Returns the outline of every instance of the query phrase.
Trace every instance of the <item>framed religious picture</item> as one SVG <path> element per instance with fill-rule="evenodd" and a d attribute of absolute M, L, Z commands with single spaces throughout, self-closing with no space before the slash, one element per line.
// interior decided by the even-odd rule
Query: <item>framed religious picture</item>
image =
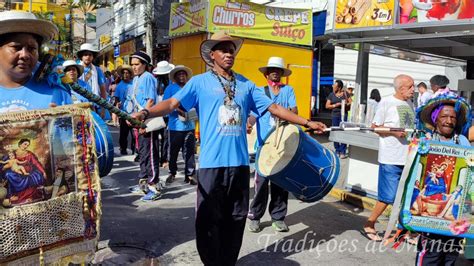
<path fill-rule="evenodd" d="M 403 227 L 413 231 L 434 233 L 443 235 L 465 237 L 470 238 L 474 237 L 474 211 L 473 207 L 474 191 L 472 184 L 474 161 L 474 148 L 428 140 L 424 140 L 419 143 L 418 153 L 411 168 L 405 187 L 402 202 L 402 209 L 400 213 L 400 222 Z"/>
<path fill-rule="evenodd" d="M 35 264 L 61 261 L 66 262 L 83 263 L 94 253 L 98 234 L 98 224 L 100 216 L 100 187 L 94 135 L 93 120 L 89 106 L 83 104 L 52 108 L 52 109 L 0 114 L 0 239 L 0 263 Z"/>

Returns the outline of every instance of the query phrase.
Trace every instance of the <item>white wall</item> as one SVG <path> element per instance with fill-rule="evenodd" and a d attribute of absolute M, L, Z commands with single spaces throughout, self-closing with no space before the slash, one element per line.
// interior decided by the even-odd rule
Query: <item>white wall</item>
<path fill-rule="evenodd" d="M 452 68 L 447 67 L 397 59 L 378 55 L 370 54 L 369 59 L 369 77 L 368 92 L 375 88 L 379 89 L 383 96 L 390 95 L 393 91 L 393 78 L 399 74 L 407 74 L 413 77 L 416 83 L 423 81 L 429 86 L 429 80 L 433 75 L 440 74 L 448 76 L 451 82 L 449 87 L 453 89 L 457 89 L 458 79 L 465 79 L 465 73 L 460 67 Z M 355 81 L 358 52 L 350 49 L 345 49 L 341 47 L 335 47 L 334 78 L 343 80 L 344 82 L 351 81 Z"/>

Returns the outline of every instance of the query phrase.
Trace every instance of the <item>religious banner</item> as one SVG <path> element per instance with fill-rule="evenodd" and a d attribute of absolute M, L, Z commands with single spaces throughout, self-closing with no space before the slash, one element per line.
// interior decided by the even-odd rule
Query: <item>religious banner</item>
<path fill-rule="evenodd" d="M 346 29 L 367 28 L 391 26 L 394 24 L 395 6 L 395 0 L 337 0 L 336 5 L 336 10 L 334 15 L 335 23 L 335 30 Z"/>
<path fill-rule="evenodd" d="M 171 3 L 171 8 L 169 30 L 169 36 L 173 37 L 186 35 L 198 32 L 206 32 L 206 23 L 208 2 L 204 0 L 194 0 L 184 3 Z"/>
<path fill-rule="evenodd" d="M 399 24 L 405 24 L 416 23 L 453 21 L 474 18 L 474 0 L 443 0 L 445 1 L 437 0 L 400 0 Z"/>
<path fill-rule="evenodd" d="M 300 9 L 280 8 L 254 4 L 246 1 L 211 0 L 210 4 L 208 22 L 208 32 L 215 32 L 221 30 L 225 30 L 234 36 L 286 43 L 311 46 L 312 44 L 312 10 Z"/>
<path fill-rule="evenodd" d="M 417 155 L 411 168 L 403 195 L 402 208 L 400 214 L 400 219 L 402 226 L 412 231 L 433 233 L 452 236 L 466 237 L 470 238 L 474 237 L 474 211 L 473 207 L 474 191 L 472 184 L 474 165 L 474 148 L 422 139 L 418 146 Z"/>
<path fill-rule="evenodd" d="M 89 262 L 93 257 L 99 235 L 100 203 L 100 187 L 96 151 L 95 153 L 93 123 L 89 104 L 58 107 L 52 109 L 5 113 L 0 115 L 0 236 L 0 264 L 33 265 L 41 265 L 55 263 L 66 265 L 70 263 L 79 264 Z"/>

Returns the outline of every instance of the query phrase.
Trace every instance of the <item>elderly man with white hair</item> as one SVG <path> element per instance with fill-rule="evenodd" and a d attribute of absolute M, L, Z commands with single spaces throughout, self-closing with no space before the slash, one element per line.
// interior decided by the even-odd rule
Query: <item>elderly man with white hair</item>
<path fill-rule="evenodd" d="M 383 212 L 389 204 L 393 204 L 396 194 L 400 178 L 408 152 L 408 142 L 406 139 L 406 133 L 402 132 L 394 133 L 377 133 L 380 135 L 378 160 L 379 164 L 378 183 L 378 200 L 375 207 L 361 232 L 367 238 L 374 241 L 381 241 L 382 237 L 378 235 L 375 229 L 375 224 L 378 218 Z M 382 99 L 377 107 L 372 126 L 375 127 L 393 127 L 414 128 L 415 118 L 413 104 L 410 99 L 414 96 L 414 82 L 413 78 L 407 75 L 402 74 L 395 77 L 394 82 L 395 93 Z"/>

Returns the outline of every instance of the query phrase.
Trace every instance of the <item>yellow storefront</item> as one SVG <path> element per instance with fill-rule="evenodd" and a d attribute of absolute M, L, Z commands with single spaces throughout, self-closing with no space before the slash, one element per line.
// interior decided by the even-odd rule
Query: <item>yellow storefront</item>
<path fill-rule="evenodd" d="M 298 108 L 300 115 L 306 118 L 310 119 L 310 108 L 312 76 L 312 65 L 313 55 L 311 47 L 312 43 L 312 10 L 305 10 L 274 8 L 270 8 L 260 5 L 236 2 L 228 3 L 224 0 L 211 0 L 191 3 L 173 3 L 171 11 L 170 21 L 171 51 L 171 63 L 176 64 L 183 64 L 191 68 L 195 74 L 206 72 L 206 66 L 200 57 L 200 43 L 214 32 L 220 30 L 227 30 L 232 35 L 245 38 L 244 44 L 238 54 L 234 70 L 248 78 L 260 86 L 266 85 L 266 81 L 263 75 L 259 72 L 258 68 L 266 65 L 269 57 L 274 56 L 283 57 L 288 68 L 292 70 L 292 75 L 282 81 L 292 86 L 295 90 Z M 225 25 L 225 14 L 245 14 L 240 21 L 240 25 L 230 24 Z M 253 25 L 245 25 L 245 19 Z"/>

